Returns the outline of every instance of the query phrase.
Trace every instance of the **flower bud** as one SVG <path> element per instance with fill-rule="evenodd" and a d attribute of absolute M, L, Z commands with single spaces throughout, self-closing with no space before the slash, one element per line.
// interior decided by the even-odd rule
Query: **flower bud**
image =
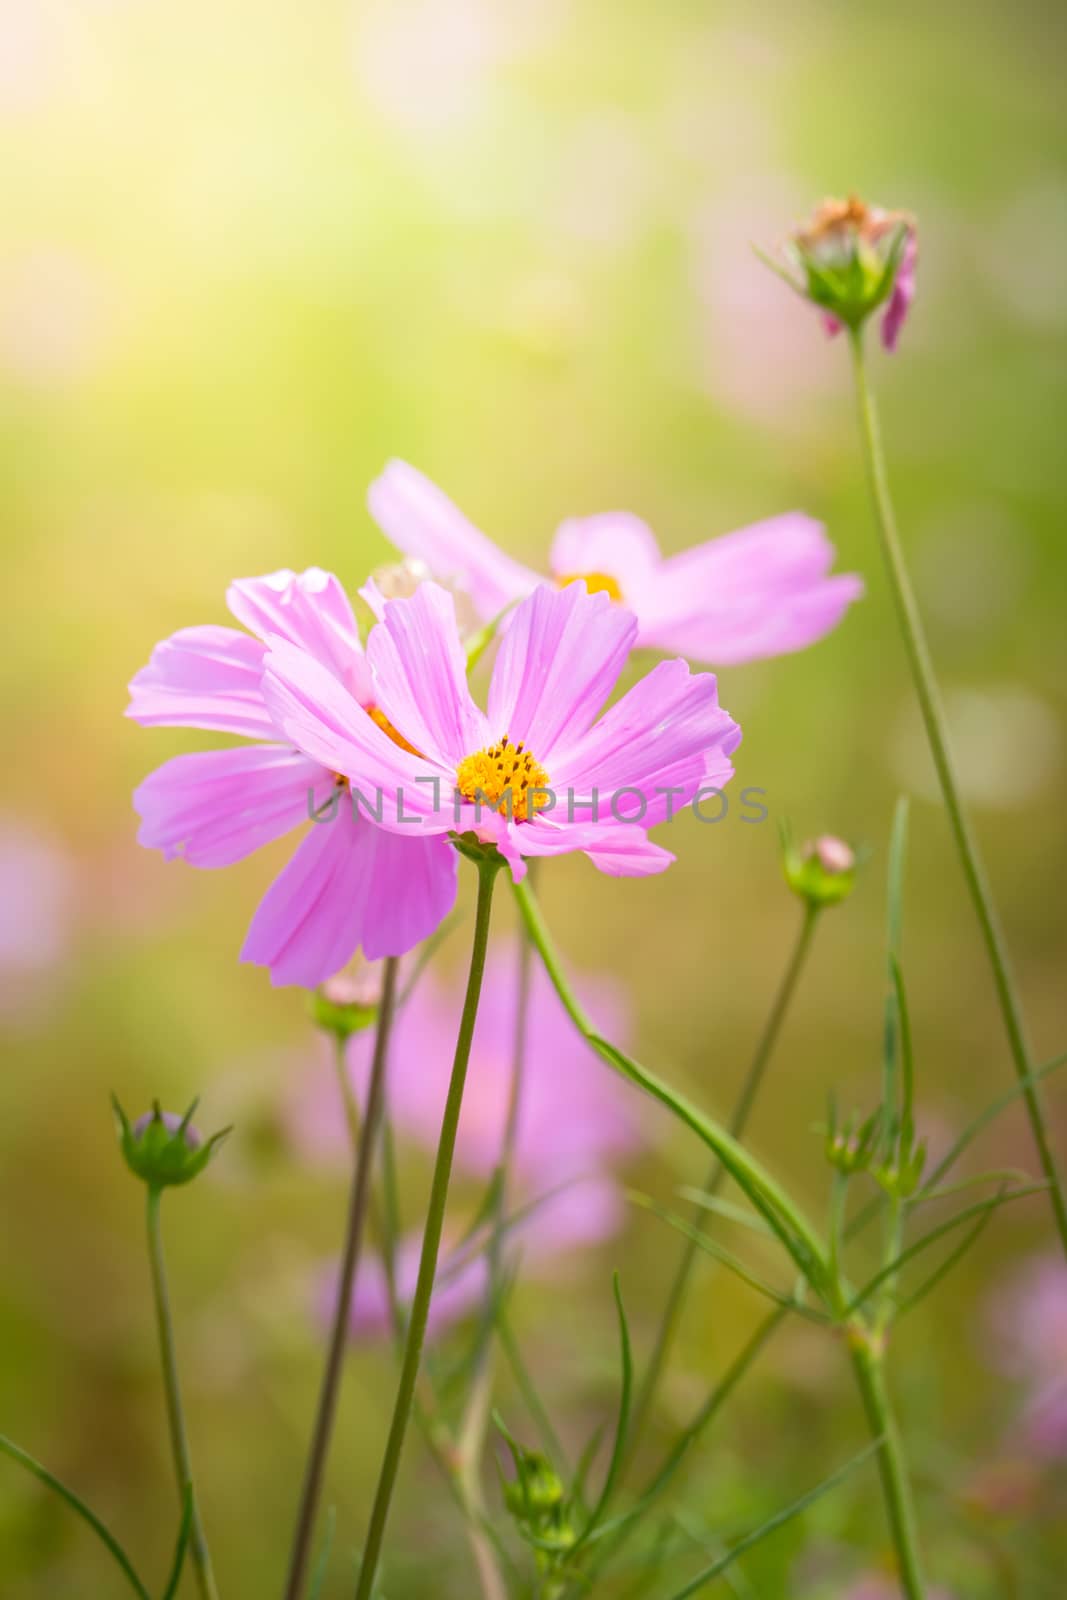
<path fill-rule="evenodd" d="M 205 1142 L 190 1120 L 198 1102 L 193 1102 L 183 1117 L 162 1110 L 158 1102 L 132 1125 L 116 1097 L 111 1098 L 117 1121 L 120 1147 L 127 1165 L 136 1176 L 155 1189 L 188 1183 L 204 1169 L 231 1130 L 227 1128 L 218 1132 Z"/>
<path fill-rule="evenodd" d="M 844 1175 L 851 1176 L 868 1168 L 874 1157 L 882 1124 L 881 1107 L 861 1122 L 857 1113 L 839 1124 L 835 1102 L 831 1100 L 827 1125 L 825 1131 L 825 1153 L 827 1161 Z"/>
<path fill-rule="evenodd" d="M 858 330 L 879 307 L 886 306 L 881 328 L 885 349 L 893 351 L 914 296 L 917 258 L 917 230 L 915 220 L 909 213 L 870 207 L 854 196 L 844 201 L 829 199 L 822 203 L 807 223 L 794 231 L 783 252 L 788 266 L 798 275 L 776 267 L 795 290 L 823 313 L 826 330 L 833 335 L 843 326 Z"/>
<path fill-rule="evenodd" d="M 783 864 L 786 880 L 792 890 L 812 908 L 817 909 L 840 902 L 850 894 L 854 886 L 857 861 L 855 852 L 847 843 L 832 835 L 822 835 L 797 848 L 787 836 L 783 840 Z"/>
<path fill-rule="evenodd" d="M 324 983 L 307 997 L 313 1020 L 318 1027 L 342 1040 L 369 1027 L 376 1020 L 381 994 L 381 964 L 369 962 L 358 956 L 350 965 Z"/>

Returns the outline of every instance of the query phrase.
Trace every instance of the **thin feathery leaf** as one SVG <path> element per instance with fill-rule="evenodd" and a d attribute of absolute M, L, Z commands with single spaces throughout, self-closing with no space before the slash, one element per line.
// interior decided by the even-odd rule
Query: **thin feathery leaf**
<path fill-rule="evenodd" d="M 168 1581 L 162 1596 L 162 1600 L 172 1600 L 176 1594 L 182 1573 L 191 1535 L 194 1505 L 194 1491 L 192 1481 L 186 1483 L 183 1499 L 183 1507 L 175 1553 Z"/>

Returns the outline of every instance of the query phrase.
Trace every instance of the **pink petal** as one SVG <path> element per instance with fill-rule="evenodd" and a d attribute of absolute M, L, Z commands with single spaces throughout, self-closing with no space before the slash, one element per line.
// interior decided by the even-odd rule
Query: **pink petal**
<path fill-rule="evenodd" d="M 588 728 L 615 685 L 636 636 L 637 624 L 631 613 L 612 602 L 605 593 L 588 594 L 583 583 L 573 583 L 561 591 L 543 585 L 519 606 L 499 647 L 489 691 L 489 722 L 496 737 L 506 734 L 515 742 L 524 742 L 557 781 L 550 764 L 556 747 L 580 737 Z"/>
<path fill-rule="evenodd" d="M 395 826 L 406 835 L 431 826 L 439 833 L 451 826 L 447 805 L 437 809 L 432 786 L 418 780 L 436 777 L 452 784 L 455 769 L 441 770 L 422 757 L 401 749 L 371 718 L 327 668 L 303 651 L 278 640 L 266 657 L 262 691 L 277 728 L 299 749 L 331 771 L 346 775 L 367 801 L 366 810 L 385 827 Z M 418 822 L 400 822 L 401 813 Z"/>
<path fill-rule="evenodd" d="M 438 838 L 399 839 L 365 821 L 354 821 L 350 806 L 341 805 L 334 819 L 314 824 L 287 866 L 271 886 L 255 914 L 242 953 L 242 959 L 270 967 L 272 984 L 314 987 L 340 970 L 362 945 L 369 956 L 400 955 L 431 934 L 451 908 L 455 896 L 456 856 L 450 845 Z"/>
<path fill-rule="evenodd" d="M 561 524 L 556 533 L 549 557 L 550 570 L 557 581 L 592 574 L 602 574 L 614 578 L 621 591 L 623 603 L 638 612 L 640 601 L 662 559 L 654 535 L 643 521 L 628 512 L 612 512 L 579 519 L 570 519 Z"/>
<path fill-rule="evenodd" d="M 792 512 L 700 545 L 665 562 L 640 611 L 640 644 L 726 665 L 796 651 L 828 633 L 863 590 L 861 579 L 853 576 L 828 576 L 835 552 L 820 524 L 801 514 Z"/>
<path fill-rule="evenodd" d="M 905 245 L 893 288 L 881 325 L 881 334 L 884 347 L 891 353 L 895 351 L 898 340 L 915 294 L 917 261 L 917 239 L 913 231 Z"/>
<path fill-rule="evenodd" d="M 600 814 L 610 816 L 614 797 L 616 820 L 633 821 L 647 828 L 683 807 L 699 788 L 728 781 L 733 769 L 728 757 L 740 741 L 740 729 L 718 704 L 715 678 L 709 674 L 692 674 L 684 661 L 661 662 L 613 706 L 587 735 L 556 755 L 552 772 L 554 788 L 590 797 L 594 788 L 598 791 Z M 672 797 L 656 792 L 668 788 L 680 791 Z M 640 793 L 621 794 L 630 788 Z"/>
<path fill-rule="evenodd" d="M 370 488 L 367 503 L 372 516 L 392 543 L 406 555 L 423 560 L 434 576 L 443 582 L 457 581 L 468 591 L 482 621 L 488 622 L 510 603 L 529 592 L 541 580 L 539 575 L 504 554 L 460 512 L 447 496 L 420 472 L 403 462 L 394 459 Z"/>
<path fill-rule="evenodd" d="M 376 702 L 406 739 L 437 765 L 453 775 L 463 758 L 489 743 L 486 719 L 472 701 L 468 685 L 466 652 L 460 640 L 452 595 L 437 584 L 426 582 L 411 597 L 392 600 L 385 607 L 384 620 L 371 631 L 367 651 Z"/>
<path fill-rule="evenodd" d="M 676 860 L 674 855 L 649 839 L 643 827 L 613 823 L 577 822 L 554 829 L 546 823 L 515 824 L 510 831 L 510 849 L 500 845 L 501 851 L 508 859 L 515 881 L 521 881 L 527 869 L 519 857 L 554 855 L 575 851 L 585 853 L 599 871 L 610 876 L 647 876 L 663 872 Z"/>
<path fill-rule="evenodd" d="M 228 866 L 307 820 L 310 791 L 313 808 L 328 798 L 334 782 L 320 765 L 283 746 L 262 745 L 178 756 L 157 769 L 134 792 L 134 806 L 143 821 L 138 836 L 141 845 L 162 850 L 168 860 L 180 855 L 196 867 Z"/>
<path fill-rule="evenodd" d="M 184 628 L 156 646 L 149 662 L 130 682 L 130 704 L 125 714 L 143 726 L 181 726 L 223 731 L 255 738 L 271 738 L 275 732 L 260 691 L 264 647 L 261 643 L 231 628 L 216 626 Z"/>
<path fill-rule="evenodd" d="M 366 677 L 357 627 L 345 589 L 334 575 L 314 566 L 300 575 L 286 569 L 264 576 L 234 581 L 227 590 L 227 604 L 232 614 L 252 633 L 266 644 L 275 636 L 307 650 L 326 665 L 360 698 Z"/>

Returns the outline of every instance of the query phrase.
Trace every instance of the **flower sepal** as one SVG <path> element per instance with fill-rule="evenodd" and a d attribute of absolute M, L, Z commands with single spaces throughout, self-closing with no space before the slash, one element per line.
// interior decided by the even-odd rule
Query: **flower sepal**
<path fill-rule="evenodd" d="M 457 851 L 481 869 L 486 868 L 497 870 L 505 865 L 505 858 L 493 842 L 482 840 L 474 831 L 468 831 L 462 834 L 452 834 L 451 839 Z"/>
<path fill-rule="evenodd" d="M 193 1101 L 183 1116 L 163 1111 L 158 1101 L 154 1102 L 153 1108 L 131 1124 L 116 1096 L 112 1094 L 112 1103 L 116 1118 L 120 1148 L 127 1165 L 134 1175 L 155 1189 L 187 1184 L 204 1170 L 233 1128 L 227 1126 L 205 1141 L 190 1121 L 199 1101 Z"/>

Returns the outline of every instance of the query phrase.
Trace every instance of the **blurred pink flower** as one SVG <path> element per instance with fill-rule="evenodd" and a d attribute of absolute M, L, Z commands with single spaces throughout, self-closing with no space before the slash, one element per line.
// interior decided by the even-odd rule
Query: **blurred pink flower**
<path fill-rule="evenodd" d="M 858 577 L 828 574 L 835 554 L 821 526 L 801 513 L 789 513 L 707 542 L 664 560 L 651 529 L 631 513 L 616 512 L 565 521 L 558 529 L 547 560 L 553 582 L 563 588 L 582 578 L 591 592 L 603 592 L 638 616 L 637 644 L 721 665 L 797 651 L 828 633 L 863 590 Z M 404 554 L 424 561 L 438 579 L 463 581 L 482 620 L 486 622 L 545 581 L 540 574 L 503 554 L 434 484 L 408 464 L 394 460 L 372 485 L 367 499 L 372 514 L 385 534 Z"/>
<path fill-rule="evenodd" d="M 637 1150 L 649 1137 L 649 1111 L 584 1043 L 568 1019 L 541 965 L 532 965 L 522 1079 L 514 1153 L 513 1173 L 522 1192 L 541 1194 L 563 1180 L 585 1173 Z M 430 1151 L 436 1150 L 462 1002 L 461 991 L 424 972 L 396 1018 L 389 1064 L 388 1099 L 390 1115 L 397 1132 Z M 477 1177 L 489 1177 L 501 1153 L 514 1054 L 518 981 L 518 950 L 506 941 L 490 949 L 456 1144 L 456 1167 Z M 287 1118 L 295 1143 L 311 1159 L 348 1159 L 348 1132 L 332 1067 L 324 1060 L 307 1079 L 295 1081 Z M 584 978 L 576 986 L 599 1029 L 625 1045 L 627 1011 L 621 990 L 607 981 Z M 373 1028 L 352 1036 L 347 1051 L 350 1074 L 359 1099 L 364 1099 L 373 1049 Z"/>
<path fill-rule="evenodd" d="M 841 1600 L 899 1600 L 900 1594 L 899 1584 L 888 1577 L 880 1575 L 869 1575 L 862 1578 L 842 1595 Z M 955 1600 L 954 1596 L 946 1589 L 936 1586 L 927 1590 L 927 1600 Z"/>
<path fill-rule="evenodd" d="M 1026 1397 L 1019 1426 L 1024 1447 L 1045 1460 L 1067 1457 L 1067 1265 L 1058 1256 L 1034 1256 L 998 1285 L 988 1307 L 989 1356 L 996 1369 L 1026 1385 Z"/>
<path fill-rule="evenodd" d="M 609 1177 L 592 1177 L 572 1181 L 567 1188 L 545 1195 L 535 1207 L 524 1213 L 508 1234 L 509 1245 L 520 1249 L 524 1275 L 539 1278 L 554 1275 L 562 1258 L 577 1247 L 594 1245 L 618 1231 L 626 1207 L 621 1188 Z M 484 1304 L 488 1288 L 488 1263 L 483 1240 L 481 1249 L 466 1247 L 441 1260 L 432 1300 L 428 1330 L 430 1338 L 439 1334 Z M 354 1338 L 379 1339 L 391 1331 L 391 1312 L 384 1263 L 374 1255 L 361 1261 L 351 1307 L 350 1332 Z M 420 1235 L 406 1235 L 398 1245 L 396 1267 L 398 1302 L 406 1309 L 413 1297 L 421 1248 Z M 330 1324 L 336 1301 L 336 1269 L 331 1267 L 319 1274 L 314 1313 L 324 1327 Z"/>
<path fill-rule="evenodd" d="M 648 830 L 688 804 L 703 787 L 720 787 L 734 772 L 729 756 L 740 740 L 740 729 L 718 704 L 715 679 L 676 660 L 660 663 L 601 716 L 635 640 L 638 625 L 630 613 L 579 582 L 562 589 L 539 586 L 515 610 L 494 661 L 486 715 L 472 699 L 452 595 L 435 583 L 424 583 L 413 597 L 390 600 L 366 647 L 376 707 L 406 738 L 398 744 L 368 717 L 348 687 L 309 652 L 276 639 L 266 659 L 262 690 L 276 727 L 323 770 L 346 776 L 359 794 L 374 796 L 379 828 L 430 839 L 469 832 L 498 848 L 518 882 L 526 873 L 526 858 L 582 852 L 602 871 L 615 877 L 662 872 L 675 858 L 648 838 Z"/>
<path fill-rule="evenodd" d="M 249 930 L 241 958 L 270 967 L 272 983 L 313 986 L 340 970 L 360 946 L 368 957 L 402 954 L 430 934 L 450 909 L 455 895 L 457 856 L 444 837 L 393 834 L 355 817 L 351 803 L 339 803 L 327 822 L 313 825 L 261 903 Z M 189 726 L 272 742 L 280 737 L 260 688 L 268 640 L 304 653 L 390 749 L 396 730 L 376 724 L 370 674 L 348 600 L 337 578 L 314 567 L 300 576 L 288 571 L 232 583 L 226 598 L 230 611 L 250 632 L 217 626 L 185 628 L 155 648 L 150 663 L 133 678 L 127 715 L 144 726 Z M 266 742 L 175 757 L 154 772 L 135 792 L 140 843 L 203 868 L 228 866 L 306 822 L 310 811 L 335 801 L 340 781 L 335 771 L 285 743 Z"/>
<path fill-rule="evenodd" d="M 61 966 L 68 952 L 75 909 L 74 864 L 60 845 L 32 824 L 14 817 L 0 818 L 0 1011 L 17 1016 L 28 1008 L 32 1010 L 47 977 Z"/>

